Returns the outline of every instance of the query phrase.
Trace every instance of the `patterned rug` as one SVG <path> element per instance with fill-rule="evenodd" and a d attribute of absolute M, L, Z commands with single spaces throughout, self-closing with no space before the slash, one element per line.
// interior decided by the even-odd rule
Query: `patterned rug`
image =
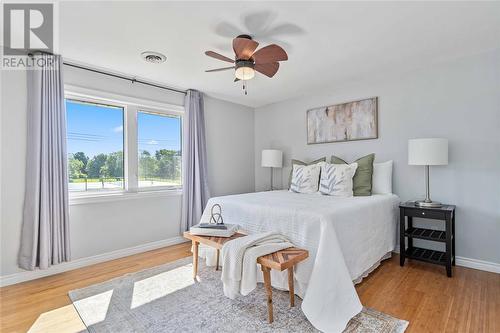
<path fill-rule="evenodd" d="M 250 295 L 232 300 L 223 295 L 220 271 L 215 271 L 213 267 L 206 267 L 200 261 L 199 274 L 199 283 L 192 280 L 192 258 L 185 258 L 178 261 L 124 276 L 85 288 L 69 292 L 69 296 L 87 328 L 89 332 L 229 332 L 318 332 L 305 317 L 301 310 L 301 300 L 297 296 L 295 308 L 289 308 L 289 297 L 287 292 L 273 289 L 274 319 L 273 324 L 268 323 L 265 291 L 261 284 Z M 344 332 L 402 333 L 409 323 L 371 309 L 366 308 L 352 319 Z"/>

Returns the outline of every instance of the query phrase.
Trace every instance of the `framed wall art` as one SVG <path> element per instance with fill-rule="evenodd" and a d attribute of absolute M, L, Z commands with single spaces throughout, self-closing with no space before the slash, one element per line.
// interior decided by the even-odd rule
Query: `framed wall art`
<path fill-rule="evenodd" d="M 307 143 L 312 144 L 361 140 L 374 139 L 378 138 L 378 99 L 376 97 L 366 99 L 311 109 L 307 111 Z"/>

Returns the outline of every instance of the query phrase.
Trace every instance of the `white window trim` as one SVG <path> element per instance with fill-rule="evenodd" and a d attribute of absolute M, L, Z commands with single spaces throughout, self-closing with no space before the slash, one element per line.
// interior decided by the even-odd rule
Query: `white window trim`
<path fill-rule="evenodd" d="M 159 190 L 143 191 L 139 192 L 117 191 L 95 192 L 91 195 L 72 195 L 76 192 L 70 192 L 70 196 L 69 203 L 72 206 L 77 205 L 98 203 L 118 201 L 140 199 L 148 198 L 153 197 L 167 197 L 182 196 L 184 190 L 180 189 L 174 190 Z"/>
<path fill-rule="evenodd" d="M 171 104 L 149 100 L 144 99 L 131 96 L 122 95 L 103 91 L 86 88 L 74 85 L 65 84 L 65 94 L 70 94 L 74 96 L 80 96 L 80 97 L 93 99 L 102 101 L 101 102 L 110 102 L 122 104 L 128 104 L 151 109 L 160 111 L 165 110 L 170 113 L 177 114 L 182 116 L 184 113 L 184 106 Z"/>
<path fill-rule="evenodd" d="M 153 196 L 161 196 L 182 195 L 182 186 L 138 187 L 138 153 L 137 112 L 141 111 L 166 115 L 173 115 L 181 117 L 181 145 L 184 131 L 183 120 L 185 107 L 181 106 L 143 99 L 130 96 L 122 95 L 71 85 L 65 84 L 65 98 L 77 100 L 81 100 L 101 104 L 109 104 L 123 108 L 124 129 L 124 180 L 125 188 L 121 190 L 91 191 L 85 192 L 70 192 L 70 205 L 79 204 L 122 200 L 135 199 Z M 183 184 L 183 178 L 181 175 L 181 184 Z"/>

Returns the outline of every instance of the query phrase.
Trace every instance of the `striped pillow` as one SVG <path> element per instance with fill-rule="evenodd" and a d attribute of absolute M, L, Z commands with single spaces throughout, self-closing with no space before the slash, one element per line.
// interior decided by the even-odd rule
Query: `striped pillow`
<path fill-rule="evenodd" d="M 314 193 L 318 191 L 319 176 L 321 169 L 321 165 L 317 164 L 308 166 L 295 164 L 294 163 L 292 171 L 292 178 L 290 186 L 290 191 L 297 193 Z"/>
<path fill-rule="evenodd" d="M 300 165 L 311 165 L 321 163 L 326 163 L 326 157 L 323 157 L 321 158 L 311 162 L 304 162 L 299 160 L 293 159 L 291 161 L 292 168 L 291 168 L 288 181 L 288 188 L 290 188 L 291 184 L 292 177 L 293 173 L 293 165 L 297 164 Z"/>

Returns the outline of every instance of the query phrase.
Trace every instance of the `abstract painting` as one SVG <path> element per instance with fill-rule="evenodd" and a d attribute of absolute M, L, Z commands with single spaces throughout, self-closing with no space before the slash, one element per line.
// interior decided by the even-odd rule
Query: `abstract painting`
<path fill-rule="evenodd" d="M 378 137 L 377 110 L 377 97 L 367 99 L 311 109 L 307 111 L 307 143 L 312 144 L 334 142 L 375 139 Z"/>

